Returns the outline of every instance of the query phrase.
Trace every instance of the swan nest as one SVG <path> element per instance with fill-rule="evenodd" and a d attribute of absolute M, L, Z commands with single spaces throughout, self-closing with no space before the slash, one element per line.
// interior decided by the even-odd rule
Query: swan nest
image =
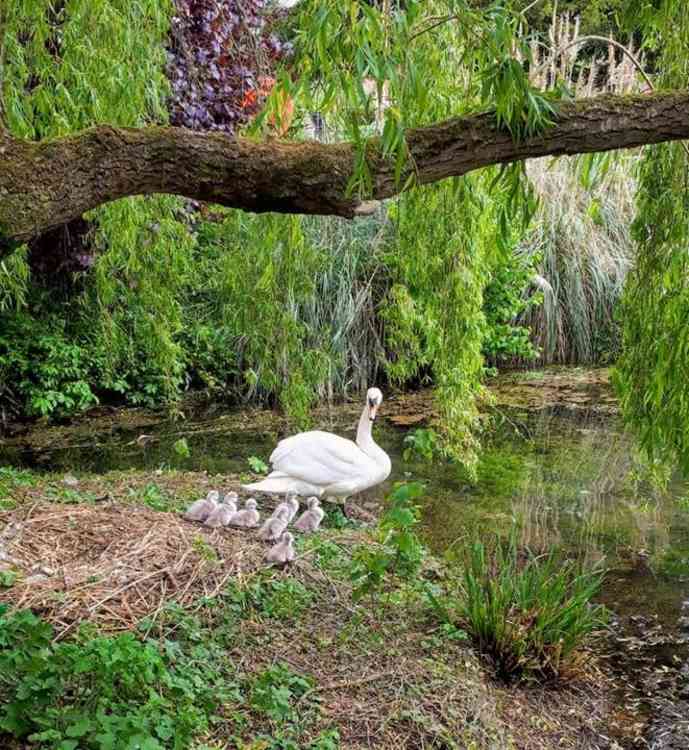
<path fill-rule="evenodd" d="M 179 516 L 129 504 L 69 505 L 40 502 L 31 506 L 0 513 L 0 575 L 10 576 L 13 584 L 7 588 L 0 587 L 0 603 L 15 608 L 30 608 L 53 624 L 58 638 L 88 619 L 108 631 L 129 630 L 147 616 L 155 619 L 169 599 L 185 606 L 200 598 L 215 596 L 230 578 L 239 580 L 261 567 L 266 547 L 245 530 L 213 530 L 185 521 Z"/>

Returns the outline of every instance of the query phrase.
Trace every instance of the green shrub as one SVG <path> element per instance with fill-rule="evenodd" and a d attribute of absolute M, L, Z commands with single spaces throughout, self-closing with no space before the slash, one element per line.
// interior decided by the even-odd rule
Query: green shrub
<path fill-rule="evenodd" d="M 181 663 L 172 668 L 153 644 L 143 643 L 130 634 L 113 637 L 96 636 L 83 641 L 53 642 L 53 628 L 28 611 L 8 614 L 4 610 L 0 614 L 0 731 L 54 750 L 111 750 L 130 748 L 154 750 L 187 748 L 193 736 L 207 727 L 207 718 L 218 701 L 212 683 L 199 678 L 189 666 Z"/>
<path fill-rule="evenodd" d="M 287 579 L 285 580 L 259 580 L 246 586 L 229 585 L 227 589 L 227 595 L 231 610 L 241 618 L 254 614 L 269 619 L 295 619 L 313 602 L 313 593 L 298 581 Z"/>
<path fill-rule="evenodd" d="M 252 707 L 272 720 L 281 723 L 296 720 L 295 707 L 294 702 L 303 696 L 314 686 L 312 681 L 292 672 L 286 664 L 278 663 L 268 668 L 259 674 L 253 682 L 250 700 Z"/>
<path fill-rule="evenodd" d="M 68 335 L 60 321 L 54 320 L 48 325 L 23 313 L 4 317 L 0 334 L 0 383 L 5 383 L 0 388 L 0 399 L 18 404 L 24 413 L 34 416 L 62 415 L 81 411 L 97 403 L 98 399 L 91 388 L 94 363 L 82 343 Z"/>
<path fill-rule="evenodd" d="M 604 609 L 591 603 L 601 584 L 602 575 L 600 571 L 585 572 L 572 562 L 560 559 L 556 554 L 521 560 L 514 538 L 507 546 L 497 543 L 491 551 L 480 541 L 475 542 L 467 554 L 459 599 L 459 619 L 480 650 L 490 657 L 498 673 L 505 678 L 518 677 L 547 679 L 557 677 L 577 665 L 585 638 L 604 623 Z"/>
<path fill-rule="evenodd" d="M 419 521 L 419 509 L 414 503 L 423 493 L 423 486 L 417 482 L 398 484 L 390 497 L 390 504 L 379 525 L 379 544 L 375 546 L 366 545 L 359 548 L 355 553 L 351 571 L 351 579 L 354 585 L 353 596 L 355 600 L 367 595 L 372 597 L 381 590 L 386 581 L 394 576 L 403 581 L 411 580 L 418 573 L 426 552 L 414 530 Z"/>
<path fill-rule="evenodd" d="M 486 318 L 486 329 L 482 348 L 485 356 L 492 362 L 497 363 L 507 360 L 515 359 L 532 360 L 539 354 L 531 340 L 531 331 L 528 326 L 516 321 L 529 310 L 540 305 L 543 299 L 543 294 L 532 290 L 535 267 L 538 260 L 537 256 L 526 257 L 513 252 L 493 271 L 491 280 L 484 290 L 483 312 Z"/>

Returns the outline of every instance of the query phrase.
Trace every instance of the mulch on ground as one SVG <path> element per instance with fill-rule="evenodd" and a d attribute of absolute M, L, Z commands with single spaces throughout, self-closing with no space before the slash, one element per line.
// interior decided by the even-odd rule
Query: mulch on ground
<path fill-rule="evenodd" d="M 18 575 L 12 586 L 0 590 L 0 602 L 15 608 L 30 608 L 53 624 L 59 639 L 81 622 L 93 621 L 106 631 L 129 630 L 146 617 L 155 618 L 167 602 L 173 600 L 185 607 L 200 598 L 216 596 L 230 578 L 240 579 L 261 567 L 265 546 L 248 531 L 231 529 L 213 530 L 186 521 L 178 515 L 158 512 L 146 507 L 121 503 L 65 505 L 45 501 L 0 513 L 0 571 L 11 571 Z"/>

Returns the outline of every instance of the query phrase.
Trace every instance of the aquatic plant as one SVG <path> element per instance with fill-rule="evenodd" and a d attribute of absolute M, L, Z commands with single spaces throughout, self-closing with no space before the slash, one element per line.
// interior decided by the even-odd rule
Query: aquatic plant
<path fill-rule="evenodd" d="M 533 557 L 520 553 L 513 536 L 509 544 L 497 542 L 489 546 L 476 540 L 467 552 L 456 605 L 457 620 L 471 636 L 479 650 L 489 657 L 498 674 L 505 678 L 547 679 L 559 677 L 576 668 L 582 658 L 581 648 L 590 634 L 601 627 L 604 621 L 604 610 L 591 602 L 601 584 L 602 574 L 599 570 L 585 571 L 573 562 L 565 560 L 553 552 L 541 557 Z"/>

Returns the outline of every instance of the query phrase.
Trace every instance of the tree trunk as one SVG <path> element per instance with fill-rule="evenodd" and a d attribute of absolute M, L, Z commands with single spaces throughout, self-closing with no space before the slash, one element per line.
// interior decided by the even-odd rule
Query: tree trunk
<path fill-rule="evenodd" d="M 345 195 L 353 169 L 356 149 L 350 144 L 295 143 L 272 141 L 257 143 L 216 133 L 198 133 L 183 129 L 155 127 L 132 129 L 100 126 L 70 136 L 38 143 L 15 140 L 0 131 L 0 258 L 18 242 L 25 242 L 106 202 L 133 195 L 168 193 L 251 211 L 336 215 L 350 218 L 367 210 L 363 202 Z M 516 143 L 508 133 L 497 130 L 492 113 L 456 119 L 407 132 L 416 183 L 426 184 L 487 166 L 542 156 L 595 152 L 689 138 L 689 91 L 630 96 L 607 96 L 561 104 L 555 124 L 543 133 Z M 377 139 L 372 139 L 369 145 L 374 200 L 390 197 L 401 189 L 394 176 L 394 165 L 380 158 Z"/>

